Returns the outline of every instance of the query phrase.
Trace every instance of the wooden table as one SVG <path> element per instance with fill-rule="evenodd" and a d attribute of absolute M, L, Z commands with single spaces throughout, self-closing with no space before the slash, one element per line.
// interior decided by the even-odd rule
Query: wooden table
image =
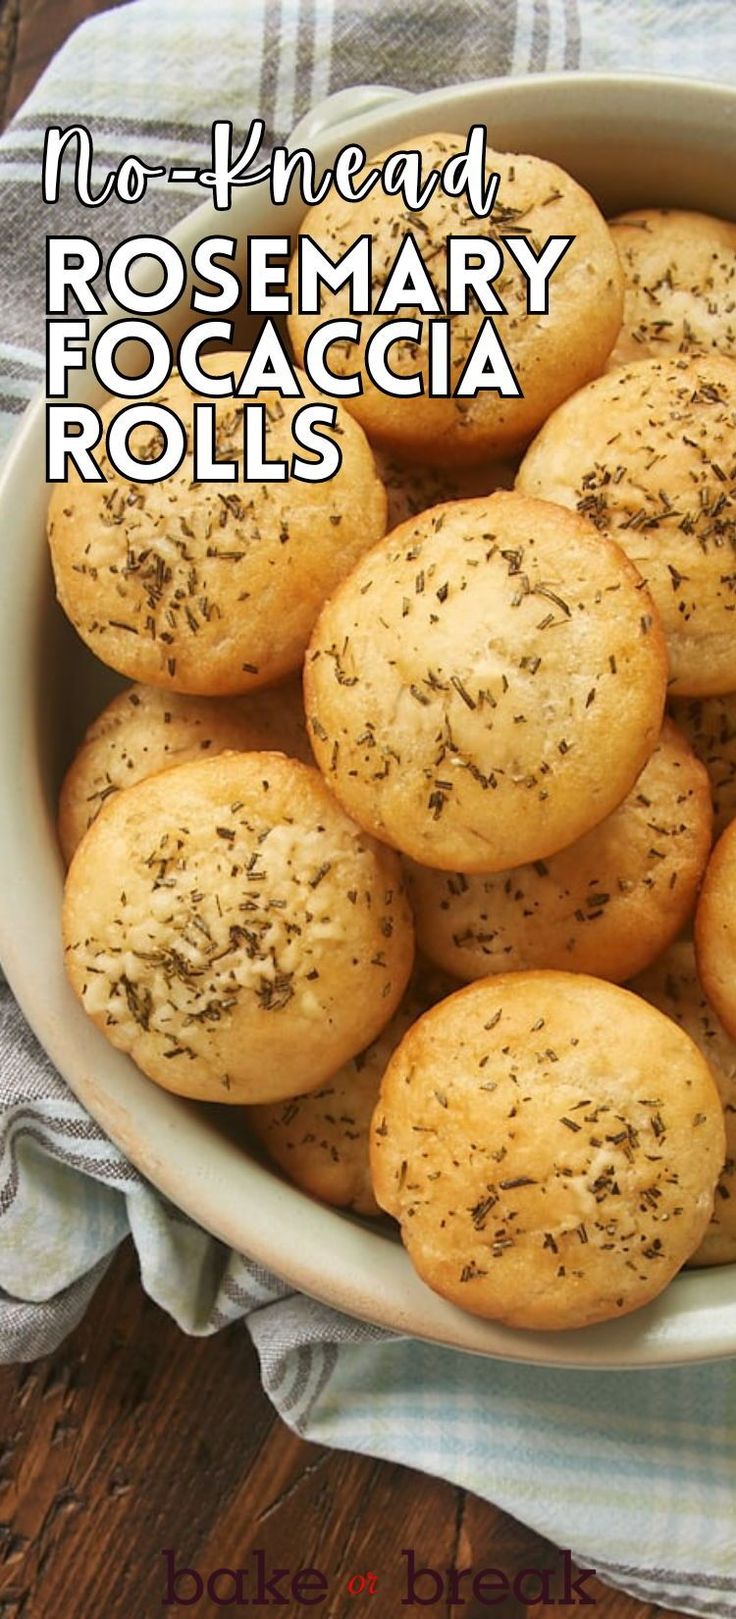
<path fill-rule="evenodd" d="M 315 1609 L 326 1619 L 358 1614 L 372 1599 L 348 1595 L 347 1580 L 373 1570 L 379 1581 L 370 1611 L 387 1619 L 400 1612 L 405 1580 L 400 1549 L 413 1546 L 419 1563 L 439 1567 L 501 1568 L 511 1577 L 522 1568 L 557 1568 L 555 1591 L 561 1591 L 559 1553 L 504 1514 L 463 1491 L 405 1468 L 305 1444 L 284 1427 L 261 1391 L 256 1357 L 242 1324 L 204 1341 L 187 1338 L 143 1295 L 131 1243 L 121 1249 L 79 1329 L 55 1355 L 30 1366 L 0 1369 L 0 1619 L 152 1619 L 162 1612 L 186 1611 L 205 1619 L 224 1610 L 206 1597 L 185 1609 L 165 1606 L 163 1548 L 174 1548 L 179 1563 L 206 1572 L 225 1566 L 251 1569 L 253 1549 L 260 1548 L 271 1568 L 313 1566 L 328 1576 L 329 1597 Z M 0 111 L 12 116 L 55 50 L 78 22 L 107 6 L 104 0 L 3 0 L 0 11 Z M 599 1619 L 640 1619 L 667 1612 L 628 1599 L 596 1582 L 590 1584 Z M 472 1619 L 493 1610 L 510 1619 L 528 1611 L 512 1597 L 494 1610 L 471 1600 L 450 1610 Z M 186 1597 L 195 1588 L 183 1582 L 179 1594 Z"/>

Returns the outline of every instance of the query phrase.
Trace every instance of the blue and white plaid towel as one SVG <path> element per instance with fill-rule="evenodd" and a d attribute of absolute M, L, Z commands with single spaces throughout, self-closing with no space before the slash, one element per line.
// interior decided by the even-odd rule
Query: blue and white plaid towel
<path fill-rule="evenodd" d="M 387 1336 L 293 1293 L 250 1261 L 227 1251 L 161 1200 L 103 1136 L 57 1077 L 4 989 L 0 995 L 0 1359 L 29 1359 L 51 1351 L 79 1320 L 115 1249 L 129 1230 L 137 1246 L 144 1288 L 191 1334 L 208 1334 L 243 1316 L 259 1351 L 265 1389 L 288 1424 L 317 1442 L 410 1463 L 488 1497 L 632 1595 L 696 1614 L 735 1616 L 736 1363 L 639 1373 L 561 1371 L 491 1362 Z M 43 377 L 44 237 L 50 226 L 38 183 L 43 130 L 49 121 L 88 123 L 101 161 L 115 165 L 130 149 L 162 164 L 206 163 L 212 119 L 229 116 L 240 130 L 257 114 L 279 138 L 321 96 L 350 84 L 380 80 L 418 90 L 469 78 L 575 68 L 663 71 L 736 80 L 736 9 L 732 0 L 373 0 L 248 0 L 209 0 L 138 0 L 85 24 L 61 53 L 0 142 L 2 253 L 1 259 L 0 430 L 4 443 Z M 191 192 L 170 186 L 152 190 L 136 212 L 136 228 L 161 233 L 192 206 Z M 94 218 L 106 246 L 130 233 L 125 206 L 111 201 Z M 89 231 L 89 222 L 67 189 L 54 211 L 53 232 Z"/>

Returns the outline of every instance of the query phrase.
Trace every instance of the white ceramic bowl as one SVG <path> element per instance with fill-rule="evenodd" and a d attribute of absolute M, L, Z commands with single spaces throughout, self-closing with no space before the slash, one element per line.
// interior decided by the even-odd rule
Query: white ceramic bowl
<path fill-rule="evenodd" d="M 620 1321 L 566 1334 L 523 1334 L 466 1315 L 432 1294 L 416 1277 L 400 1245 L 388 1235 L 312 1201 L 251 1158 L 239 1135 L 236 1111 L 189 1104 L 154 1087 L 92 1027 L 65 982 L 59 936 L 62 868 L 55 837 L 55 800 L 61 773 L 87 720 L 118 684 L 83 648 L 55 605 L 45 542 L 44 413 L 41 399 L 25 416 L 0 489 L 0 612 L 0 954 L 8 979 L 40 1040 L 81 1101 L 146 1176 L 172 1200 L 224 1241 L 276 1271 L 293 1285 L 345 1311 L 396 1330 L 492 1356 L 580 1367 L 630 1367 L 709 1359 L 736 1353 L 736 1266 L 681 1274 L 655 1304 Z M 432 129 L 464 132 L 473 122 L 487 122 L 493 146 L 541 154 L 560 163 L 593 192 L 607 213 L 642 204 L 678 205 L 732 216 L 736 145 L 736 92 L 690 81 L 649 78 L 566 75 L 474 84 L 413 98 L 378 86 L 344 92 L 316 108 L 295 133 L 325 163 L 348 138 L 359 138 L 371 153 Z M 173 233 L 185 256 L 201 235 L 294 232 L 300 220 L 297 203 L 275 211 L 262 186 L 241 190 L 229 217 L 201 207 Z M 95 404 L 100 396 L 97 386 L 85 378 L 74 385 L 74 396 Z M 171 336 L 186 324 L 186 311 L 162 319 Z"/>

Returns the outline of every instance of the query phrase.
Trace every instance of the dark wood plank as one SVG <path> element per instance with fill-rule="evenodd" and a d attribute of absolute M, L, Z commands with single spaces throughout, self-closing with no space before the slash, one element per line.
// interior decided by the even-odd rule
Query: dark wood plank
<path fill-rule="evenodd" d="M 0 128 L 5 124 L 9 90 L 16 56 L 18 25 L 20 10 L 20 0 L 3 0 L 0 4 Z"/>
<path fill-rule="evenodd" d="M 242 1325 L 201 1341 L 187 1338 L 142 1294 L 132 1247 L 125 1245 L 74 1336 L 51 1358 L 27 1367 L 5 1368 L 0 1374 L 0 1409 L 5 1413 L 0 1458 L 0 1616 L 12 1619 L 147 1619 L 164 1610 L 164 1548 L 174 1549 L 178 1567 L 192 1567 L 205 1576 L 221 1566 L 252 1571 L 254 1550 L 261 1549 L 270 1568 L 317 1567 L 328 1579 L 328 1598 L 318 1609 L 328 1619 L 355 1614 L 358 1599 L 346 1589 L 350 1577 L 375 1573 L 379 1585 L 373 1612 L 398 1613 L 406 1588 L 403 1549 L 413 1548 L 419 1566 L 437 1569 L 496 1567 L 512 1579 L 521 1568 L 557 1569 L 553 1589 L 560 1592 L 560 1553 L 500 1512 L 448 1484 L 391 1464 L 326 1449 L 297 1439 L 274 1414 L 260 1387 L 256 1357 Z M 646 1619 L 654 1610 L 595 1584 L 598 1619 Z M 468 1592 L 462 1619 L 477 1619 L 489 1609 Z M 502 1604 L 503 1619 L 520 1619 L 526 1609 L 511 1597 Z M 205 1597 L 190 1608 L 199 1618 L 220 1610 Z M 445 1577 L 442 1599 L 434 1611 L 448 1612 Z M 191 1595 L 194 1587 L 184 1579 L 178 1594 Z"/>
<path fill-rule="evenodd" d="M 399 1601 L 402 1577 L 401 1546 L 414 1545 L 420 1558 L 451 1562 L 456 1538 L 460 1496 L 452 1487 L 389 1465 L 303 1443 L 278 1420 L 260 1390 L 256 1358 L 242 1325 L 209 1340 L 189 1341 L 142 1295 L 130 1247 L 104 1283 L 88 1317 L 66 1347 L 45 1362 L 0 1373 L 0 1402 L 9 1415 L 2 1457 L 0 1612 L 6 1619 L 40 1619 L 53 1611 L 60 1619 L 152 1613 L 161 1608 L 164 1589 L 162 1549 L 175 1548 L 179 1565 L 211 1572 L 221 1566 L 247 1567 L 255 1547 L 263 1550 L 271 1567 L 317 1566 L 329 1579 L 330 1596 L 323 1613 L 348 1611 L 347 1579 L 373 1568 L 392 1607 Z"/>
<path fill-rule="evenodd" d="M 128 4 L 131 0 L 8 0 L 17 15 L 17 20 L 12 71 L 9 76 L 4 112 L 5 121 L 13 116 L 34 85 L 49 61 L 77 26 L 88 17 L 119 5 Z"/>

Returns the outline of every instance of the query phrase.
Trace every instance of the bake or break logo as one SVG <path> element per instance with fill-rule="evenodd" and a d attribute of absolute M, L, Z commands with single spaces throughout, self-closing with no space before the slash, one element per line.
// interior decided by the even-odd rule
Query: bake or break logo
<path fill-rule="evenodd" d="M 64 156 L 73 158 L 76 196 L 90 210 L 115 197 L 129 204 L 141 201 L 152 178 L 181 181 L 211 190 L 215 211 L 229 208 L 234 186 L 267 186 L 273 206 L 287 205 L 294 187 L 308 207 L 333 195 L 354 204 L 374 192 L 401 199 L 407 228 L 396 233 L 391 262 L 377 281 L 372 274 L 372 237 L 364 233 L 332 258 L 308 233 L 298 235 L 296 291 L 288 288 L 292 241 L 284 234 L 249 236 L 242 246 L 233 234 L 210 234 L 197 242 L 188 261 L 172 240 L 154 235 L 130 236 L 105 258 L 96 240 L 84 235 L 47 237 L 47 479 L 65 483 L 72 463 L 83 482 L 106 482 L 97 452 L 101 444 L 111 466 L 125 479 L 154 483 L 173 475 L 190 450 L 196 482 L 329 480 L 342 464 L 333 399 L 348 399 L 363 391 L 362 368 L 373 386 L 388 396 L 409 401 L 421 394 L 470 400 L 484 390 L 519 398 L 522 393 L 495 319 L 507 313 L 495 286 L 509 257 L 522 273 L 527 314 L 548 314 L 551 278 L 574 238 L 552 234 L 541 244 L 493 220 L 500 176 L 487 171 L 487 128 L 474 124 L 462 150 L 426 172 L 420 152 L 407 148 L 369 167 L 363 146 L 347 143 L 319 176 L 310 150 L 278 147 L 258 166 L 265 125 L 252 122 L 243 147 L 234 153 L 232 124 L 220 120 L 212 126 L 211 168 L 166 170 L 131 155 L 94 191 L 92 138 L 83 125 L 46 130 L 42 175 L 44 201 L 57 202 Z M 291 461 L 268 459 L 266 411 L 260 393 L 295 399 L 305 394 L 276 319 L 292 313 L 319 315 L 325 289 L 347 301 L 348 314 L 317 324 L 306 345 L 302 370 L 323 399 L 306 401 L 293 417 Z M 463 202 L 478 221 L 489 221 L 485 234 L 447 234 L 440 256 L 422 250 L 422 212 L 435 194 Z M 212 375 L 203 363 L 203 350 L 233 345 L 236 313 L 261 319 L 243 371 Z M 243 465 L 218 457 L 215 399 L 247 400 L 243 407 Z M 90 368 L 103 388 L 122 402 L 106 429 L 93 406 L 68 400 L 70 374 Z M 199 398 L 189 425 L 166 404 L 151 401 L 176 370 Z M 461 368 L 452 360 L 452 316 L 468 314 L 473 299 L 483 315 Z M 193 277 L 191 323 L 175 345 L 156 320 L 182 301 Z M 354 371 L 331 369 L 330 349 L 361 344 L 364 318 L 378 316 Z M 427 365 L 392 367 L 393 347 L 423 344 Z M 143 424 L 155 429 L 143 459 L 131 452 L 131 433 Z M 118 363 L 122 347 L 133 343 L 144 358 L 135 375 Z M 105 312 L 104 295 L 117 306 L 111 319 L 96 329 L 90 323 Z M 500 209 L 500 219 L 513 220 L 513 210 Z"/>
<path fill-rule="evenodd" d="M 570 1549 L 562 1549 L 558 1567 L 520 1569 L 511 1577 L 498 1567 L 437 1569 L 420 1564 L 412 1547 L 401 1550 L 403 1591 L 400 1607 L 450 1609 L 467 1605 L 495 1608 L 511 1600 L 528 1608 L 569 1607 L 595 1605 L 597 1599 L 587 1588 L 587 1581 L 596 1576 L 593 1568 L 575 1570 Z M 198 1608 L 203 1599 L 214 1608 L 273 1607 L 317 1607 L 333 1596 L 327 1575 L 315 1566 L 297 1569 L 274 1568 L 261 1548 L 254 1549 L 245 1568 L 224 1567 L 208 1571 L 180 1565 L 175 1551 L 169 1547 L 162 1552 L 165 1574 L 162 1604 L 165 1609 Z M 380 1589 L 380 1576 L 371 1570 L 348 1575 L 342 1582 L 342 1592 L 349 1597 L 373 1597 Z"/>

